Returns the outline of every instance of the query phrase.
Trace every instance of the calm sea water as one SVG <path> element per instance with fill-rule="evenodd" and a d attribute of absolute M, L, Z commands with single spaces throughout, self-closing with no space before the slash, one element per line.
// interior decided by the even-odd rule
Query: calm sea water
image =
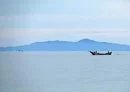
<path fill-rule="evenodd" d="M 85 52 L 0 52 L 0 92 L 130 92 L 130 52 L 115 52 L 110 56 L 93 56 L 89 54 L 91 53 Z"/>

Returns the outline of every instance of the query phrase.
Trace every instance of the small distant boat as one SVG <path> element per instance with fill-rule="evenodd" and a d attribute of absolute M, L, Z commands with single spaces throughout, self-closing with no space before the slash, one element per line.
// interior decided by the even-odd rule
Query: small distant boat
<path fill-rule="evenodd" d="M 23 52 L 23 50 L 19 49 L 18 52 Z"/>
<path fill-rule="evenodd" d="M 105 53 L 100 53 L 96 51 L 88 51 L 93 55 L 111 55 L 112 53 L 113 52 L 109 52 L 109 51 Z"/>

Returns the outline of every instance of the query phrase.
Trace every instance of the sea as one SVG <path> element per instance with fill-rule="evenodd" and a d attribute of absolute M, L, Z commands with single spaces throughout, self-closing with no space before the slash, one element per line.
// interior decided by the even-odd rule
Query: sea
<path fill-rule="evenodd" d="M 84 51 L 58 51 L 60 52 L 53 51 L 47 52 L 41 51 L 39 52 L 0 52 L 0 92 L 130 92 L 130 53 L 129 51 L 113 52 L 112 55 L 106 55 L 94 56 L 89 53 L 90 52 Z"/>

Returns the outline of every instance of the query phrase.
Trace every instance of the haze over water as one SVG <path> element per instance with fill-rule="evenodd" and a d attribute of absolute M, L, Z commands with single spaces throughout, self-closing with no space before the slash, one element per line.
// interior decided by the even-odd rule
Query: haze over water
<path fill-rule="evenodd" d="M 130 92 L 130 59 L 129 61 L 130 52 L 115 52 L 110 56 L 93 56 L 88 52 L 78 52 L 74 51 L 76 52 L 0 52 L 0 92 Z"/>

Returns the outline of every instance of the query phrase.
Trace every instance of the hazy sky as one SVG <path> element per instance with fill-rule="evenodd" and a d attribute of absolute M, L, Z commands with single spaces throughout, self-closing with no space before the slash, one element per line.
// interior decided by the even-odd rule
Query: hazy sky
<path fill-rule="evenodd" d="M 130 0 L 0 0 L 0 46 L 18 45 L 23 44 L 28 44 L 36 41 L 55 40 L 68 40 L 75 41 L 79 40 L 83 38 L 87 38 L 96 40 L 101 41 L 113 42 L 117 43 L 128 44 L 130 45 Z"/>

